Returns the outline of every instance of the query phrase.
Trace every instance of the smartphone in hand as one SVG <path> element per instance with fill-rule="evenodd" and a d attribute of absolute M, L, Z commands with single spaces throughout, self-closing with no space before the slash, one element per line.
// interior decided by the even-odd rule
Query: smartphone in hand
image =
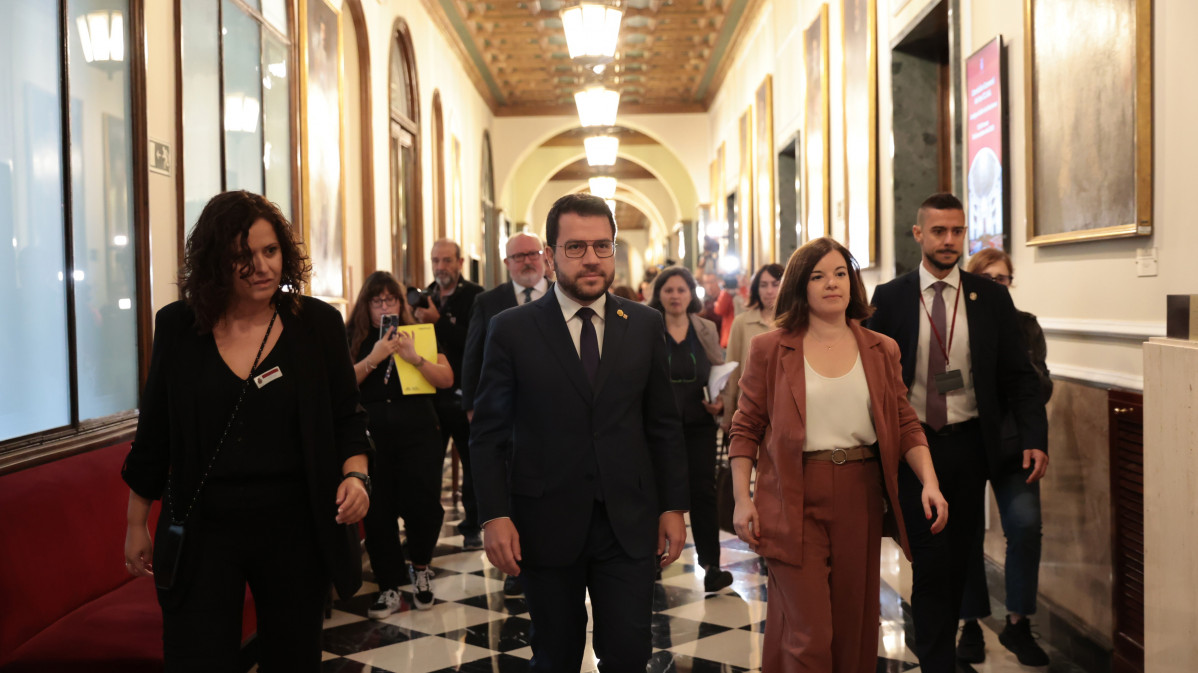
<path fill-rule="evenodd" d="M 397 314 L 385 314 L 381 316 L 380 325 L 380 330 L 379 339 L 386 339 L 389 333 L 400 325 L 400 316 Z"/>

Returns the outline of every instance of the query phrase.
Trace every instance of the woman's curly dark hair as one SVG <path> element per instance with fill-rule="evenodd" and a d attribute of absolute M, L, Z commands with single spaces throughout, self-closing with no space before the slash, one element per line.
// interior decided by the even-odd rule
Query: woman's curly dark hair
<path fill-rule="evenodd" d="M 277 206 L 262 196 L 246 191 L 229 191 L 217 195 L 208 202 L 187 239 L 183 264 L 178 273 L 178 283 L 182 297 L 196 314 L 196 328 L 202 333 L 210 332 L 228 308 L 234 289 L 234 268 L 239 269 L 239 278 L 246 278 L 255 271 L 247 240 L 250 228 L 260 219 L 272 224 L 283 256 L 280 286 L 272 299 L 278 310 L 295 314 L 300 308 L 300 297 L 308 283 L 312 267 L 290 224 Z"/>
<path fill-rule="evenodd" d="M 348 333 L 351 355 L 356 358 L 359 349 L 369 333 L 375 328 L 371 319 L 370 304 L 373 299 L 386 292 L 399 299 L 399 312 L 401 324 L 410 325 L 416 323 L 406 300 L 406 288 L 390 272 L 379 270 L 367 276 L 350 313 L 348 321 Z"/>

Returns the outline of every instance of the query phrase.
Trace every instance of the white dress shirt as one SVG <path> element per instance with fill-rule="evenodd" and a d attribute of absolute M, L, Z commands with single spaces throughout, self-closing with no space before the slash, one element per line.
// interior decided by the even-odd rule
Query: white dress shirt
<path fill-rule="evenodd" d="M 548 289 L 548 281 L 542 276 L 539 281 L 533 286 L 530 301 L 535 301 L 544 296 Z M 524 290 L 527 288 L 513 280 L 511 282 L 518 306 L 525 303 Z"/>
<path fill-rule="evenodd" d="M 921 262 L 919 268 L 919 278 L 923 302 L 917 309 L 919 313 L 919 329 L 918 348 L 913 381 L 908 394 L 908 399 L 921 421 L 926 422 L 927 390 L 927 373 L 929 357 L 929 340 L 933 338 L 929 317 L 936 293 L 933 284 L 939 280 L 943 280 L 947 286 L 942 293 L 945 309 L 945 327 L 948 333 L 940 335 L 949 349 L 946 371 L 961 370 L 964 387 L 946 394 L 947 423 L 952 424 L 976 418 L 978 414 L 976 395 L 973 386 L 967 312 L 968 297 L 959 297 L 961 282 L 960 269 L 956 267 L 943 279 L 936 279 Z M 954 305 L 956 311 L 955 330 L 953 322 Z"/>
<path fill-rule="evenodd" d="M 576 351 L 580 355 L 580 339 L 582 327 L 582 319 L 576 316 L 577 311 L 584 306 L 564 294 L 559 283 L 553 286 Z M 595 329 L 600 357 L 602 357 L 605 321 L 606 292 L 588 306 L 597 314 L 592 319 L 592 324 Z"/>

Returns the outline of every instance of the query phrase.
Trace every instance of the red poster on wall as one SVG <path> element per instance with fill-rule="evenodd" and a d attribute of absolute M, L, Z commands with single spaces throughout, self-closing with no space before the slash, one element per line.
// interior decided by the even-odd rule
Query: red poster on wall
<path fill-rule="evenodd" d="M 973 254 L 985 247 L 1004 249 L 1007 245 L 1009 192 L 1005 167 L 1006 152 L 1005 65 L 1001 36 L 998 36 L 970 56 L 966 62 L 967 109 L 967 202 L 969 253 Z"/>

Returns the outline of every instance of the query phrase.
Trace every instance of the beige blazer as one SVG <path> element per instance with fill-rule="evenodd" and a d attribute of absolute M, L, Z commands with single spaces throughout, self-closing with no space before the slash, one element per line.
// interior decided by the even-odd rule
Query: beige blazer
<path fill-rule="evenodd" d="M 758 511 L 761 529 L 758 554 L 800 567 L 802 561 L 804 482 L 802 455 L 805 437 L 806 391 L 802 337 L 799 333 L 778 329 L 752 339 L 749 357 L 740 381 L 741 397 L 732 423 L 730 457 L 750 457 L 756 462 L 757 480 L 754 501 Z M 909 560 L 910 551 L 898 499 L 897 471 L 900 457 L 913 447 L 928 443 L 915 412 L 909 405 L 901 375 L 900 350 L 891 338 L 863 328 L 854 320 L 852 326 L 867 380 L 887 498 L 897 523 L 899 542 Z"/>

